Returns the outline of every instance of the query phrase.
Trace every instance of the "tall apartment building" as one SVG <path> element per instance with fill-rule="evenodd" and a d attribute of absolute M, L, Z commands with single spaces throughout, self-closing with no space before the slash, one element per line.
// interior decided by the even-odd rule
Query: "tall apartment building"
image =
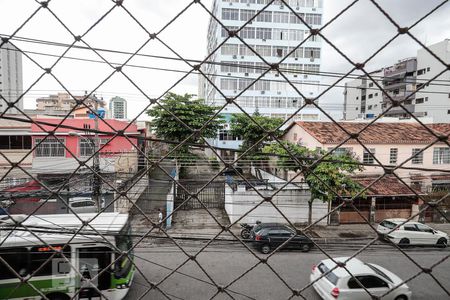
<path fill-rule="evenodd" d="M 420 49 L 417 54 L 417 88 L 424 87 L 416 95 L 414 104 L 415 104 L 415 113 L 433 118 L 433 122 L 438 123 L 450 123 L 450 74 L 449 70 L 437 76 L 447 68 L 425 49 Z M 446 64 L 450 65 L 450 38 L 427 47 Z M 434 80 L 430 83 L 426 83 L 432 79 Z"/>
<path fill-rule="evenodd" d="M 22 60 L 22 55 L 14 46 L 9 43 L 5 43 L 0 49 L 0 113 L 4 112 L 6 109 L 8 114 L 14 114 L 18 113 L 17 109 L 13 107 L 8 109 L 8 102 L 15 102 L 19 96 L 23 93 Z M 14 105 L 19 109 L 23 109 L 23 98 Z"/>
<path fill-rule="evenodd" d="M 384 68 L 382 72 L 378 72 L 376 77 L 382 79 L 382 87 L 393 100 L 407 100 L 402 102 L 403 106 L 416 117 L 425 117 L 435 123 L 450 123 L 450 84 L 450 74 L 444 65 L 425 49 L 418 49 L 417 57 L 404 59 L 391 66 Z M 378 105 L 367 102 L 368 98 L 363 95 L 369 91 L 369 85 L 374 83 L 367 79 L 365 84 L 361 76 L 360 78 L 347 82 L 344 94 L 344 119 L 348 120 L 375 117 L 390 107 L 391 99 L 377 89 L 373 90 L 373 100 L 377 94 Z M 450 64 L 450 38 L 427 47 L 446 64 Z M 394 107 L 385 113 L 386 117 L 411 118 L 401 107 Z"/>
<path fill-rule="evenodd" d="M 287 81 L 279 72 L 271 70 L 252 85 L 253 81 L 270 68 L 269 64 L 279 64 L 280 70 L 306 98 L 313 98 L 318 95 L 320 86 L 321 42 L 317 35 L 309 36 L 309 30 L 303 21 L 315 29 L 321 27 L 323 0 L 288 0 L 289 8 L 280 1 L 275 1 L 264 9 L 270 0 L 214 0 L 212 13 L 227 28 L 223 28 L 214 18 L 209 21 L 207 55 L 213 53 L 203 71 L 214 85 L 204 78 L 200 78 L 199 87 L 199 97 L 204 99 L 207 104 L 221 106 L 226 102 L 224 97 L 231 98 L 249 114 L 253 114 L 256 110 L 262 115 L 285 118 L 289 117 L 304 104 L 304 99 Z M 237 149 L 242 142 L 228 134 L 229 127 L 226 125 L 213 142 L 214 145 L 227 148 Z M 313 107 L 307 106 L 295 115 L 295 120 L 319 120 L 320 112 Z M 229 105 L 221 112 L 226 120 L 230 120 L 231 115 L 243 112 L 235 105 Z M 259 15 L 237 33 L 252 49 L 235 37 L 227 39 L 230 31 L 237 30 L 260 11 Z M 254 53 L 258 53 L 263 59 Z"/>
<path fill-rule="evenodd" d="M 126 119 L 127 117 L 127 102 L 125 99 L 116 96 L 111 99 L 109 103 L 109 107 L 110 117 L 114 119 Z"/>
<path fill-rule="evenodd" d="M 45 112 L 46 111 L 70 111 L 76 104 L 76 100 L 82 100 L 86 96 L 74 96 L 74 98 L 68 93 L 63 92 L 55 94 L 45 97 L 41 97 L 36 99 L 36 110 Z M 94 104 L 97 100 L 99 107 L 105 107 L 105 102 L 101 99 L 99 99 L 94 95 L 84 100 L 84 104 L 90 107 L 94 107 Z"/>
<path fill-rule="evenodd" d="M 344 113 L 343 118 L 347 120 L 357 119 L 372 118 L 378 116 L 382 111 L 383 97 L 381 91 L 368 76 L 361 76 L 345 84 L 344 97 Z M 382 69 L 369 73 L 370 77 L 376 81 L 381 86 L 383 86 L 383 80 L 384 70 Z"/>
<path fill-rule="evenodd" d="M 383 103 L 382 107 L 386 117 L 408 118 L 410 115 L 401 107 L 392 107 L 391 109 L 387 110 L 391 105 L 392 100 L 401 102 L 408 112 L 415 113 L 414 106 L 416 83 L 417 60 L 415 57 L 401 60 L 392 66 L 384 69 L 383 88 L 386 92 L 383 96 Z"/>

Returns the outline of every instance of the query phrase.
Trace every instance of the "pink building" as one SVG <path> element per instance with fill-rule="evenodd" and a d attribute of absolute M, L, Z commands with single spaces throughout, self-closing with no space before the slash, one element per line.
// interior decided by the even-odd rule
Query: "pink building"
<path fill-rule="evenodd" d="M 93 119 L 67 119 L 57 128 L 62 119 L 51 119 L 44 118 L 35 120 L 40 126 L 32 124 L 31 130 L 33 147 L 41 142 L 33 152 L 33 160 L 32 165 L 33 173 L 40 174 L 48 174 L 69 173 L 74 171 L 79 165 L 76 158 L 83 161 L 87 160 L 86 164 L 92 166 L 93 162 L 93 158 L 87 159 L 94 153 L 95 145 L 95 133 L 88 130 L 94 130 L 95 126 Z M 137 169 L 138 153 L 135 147 L 139 147 L 137 140 L 139 133 L 136 124 L 112 119 L 99 120 L 98 133 L 100 152 L 100 168 L 102 172 L 109 173 L 122 172 L 131 173 L 135 173 Z M 123 136 L 114 136 L 117 131 L 123 131 Z M 48 132 L 54 132 L 54 136 L 50 136 L 43 140 L 48 134 Z"/>
<path fill-rule="evenodd" d="M 380 164 L 393 167 L 401 166 L 395 172 L 409 184 L 415 184 L 423 188 L 445 184 L 446 177 L 448 181 L 447 184 L 450 188 L 450 178 L 441 171 L 450 169 L 450 149 L 447 144 L 441 141 L 420 124 L 412 123 L 387 123 L 381 122 L 372 124 L 357 137 L 368 148 L 369 152 L 355 139 L 349 137 L 349 133 L 358 133 L 369 123 L 343 122 L 339 123 L 348 133 L 332 122 L 294 122 L 286 130 L 283 139 L 312 149 L 319 148 L 326 150 L 331 150 L 338 146 L 334 153 L 345 152 L 353 153 L 361 162 L 367 164 L 361 175 L 368 176 L 375 176 L 384 172 Z M 437 136 L 445 136 L 449 141 L 450 124 L 426 124 Z M 418 155 L 411 158 L 414 154 Z"/>

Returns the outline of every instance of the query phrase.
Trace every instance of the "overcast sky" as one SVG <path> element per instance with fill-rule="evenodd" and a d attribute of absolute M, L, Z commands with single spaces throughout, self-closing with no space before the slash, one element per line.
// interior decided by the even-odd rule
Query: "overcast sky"
<path fill-rule="evenodd" d="M 354 6 L 323 30 L 323 34 L 344 53 L 354 61 L 363 62 L 396 33 L 396 29 L 377 9 L 370 0 L 359 0 Z M 80 94 L 97 88 L 96 94 L 107 100 L 117 95 L 126 98 L 129 104 L 129 118 L 133 118 L 148 105 L 148 101 L 134 85 L 119 72 L 103 83 L 113 70 L 106 64 L 68 59 L 61 59 L 52 71 L 63 85 L 74 94 Z M 176 20 L 161 32 L 159 36 L 166 46 L 153 39 L 138 52 L 142 54 L 176 58 L 178 54 L 185 59 L 202 60 L 206 54 L 206 38 L 209 15 L 199 4 L 193 4 Z M 190 67 L 183 61 L 151 57 L 134 56 L 128 64 L 142 67 L 127 67 L 123 70 L 135 84 L 150 97 L 156 97 L 168 90 L 179 93 L 197 93 L 198 75 L 190 75 L 171 89 L 174 84 L 184 76 L 183 71 L 189 71 Z M 148 35 L 123 9 L 118 6 L 82 38 L 90 47 L 116 50 L 133 53 L 144 44 Z M 114 6 L 111 0 L 51 0 L 49 6 L 52 11 L 74 35 L 82 35 L 103 15 Z M 157 32 L 193 1 L 182 0 L 124 0 L 124 6 L 150 32 Z M 68 31 L 48 10 L 42 9 L 17 33 L 16 37 L 71 44 L 73 39 Z M 447 1 L 437 0 L 377 0 L 379 4 L 403 27 L 410 26 L 440 3 Z M 446 4 L 410 31 L 423 43 L 429 45 L 450 38 L 450 3 Z M 1 13 L 0 24 L 0 34 L 11 34 L 39 7 L 35 0 L 0 0 Z M 366 70 L 371 71 L 391 64 L 400 59 L 415 55 L 420 46 L 407 36 L 401 36 L 372 59 L 367 65 Z M 43 67 L 50 67 L 58 58 L 30 53 L 33 51 L 60 56 L 67 48 L 20 41 L 13 41 L 19 48 L 29 52 L 29 57 Z M 344 73 L 351 69 L 351 65 L 327 43 L 323 41 L 322 62 L 322 71 Z M 34 98 L 65 90 L 51 76 L 45 75 L 26 95 L 25 108 L 34 108 Z M 24 89 L 28 89 L 43 72 L 28 57 L 23 57 Z M 342 88 L 335 88 L 321 97 L 321 104 L 330 109 L 340 110 L 343 101 Z M 352 2 L 348 0 L 324 0 L 324 24 Z M 83 58 L 96 61 L 103 61 L 94 51 L 71 49 L 65 55 L 72 58 Z M 109 62 L 124 63 L 131 55 L 99 52 Z M 330 84 L 337 78 L 324 77 L 323 83 Z M 202 0 L 203 4 L 209 9 L 213 0 Z M 84 47 L 83 41 L 76 44 Z M 164 71 L 157 68 L 174 70 Z"/>

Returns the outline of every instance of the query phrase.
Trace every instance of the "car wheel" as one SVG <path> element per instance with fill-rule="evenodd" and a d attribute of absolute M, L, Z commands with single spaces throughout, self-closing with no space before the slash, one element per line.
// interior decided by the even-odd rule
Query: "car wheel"
<path fill-rule="evenodd" d="M 447 247 L 448 242 L 446 238 L 440 238 L 437 242 L 437 244 L 438 246 L 443 248 Z"/>
<path fill-rule="evenodd" d="M 399 242 L 398 246 L 399 245 L 401 247 L 405 247 L 405 248 L 409 246 L 410 244 L 410 240 L 407 238 L 402 238 Z"/>
<path fill-rule="evenodd" d="M 301 251 L 304 252 L 309 252 L 311 248 L 312 247 L 308 244 L 302 244 L 301 247 Z"/>
<path fill-rule="evenodd" d="M 271 250 L 270 246 L 267 244 L 263 245 L 261 248 L 261 252 L 264 254 L 268 254 Z"/>
<path fill-rule="evenodd" d="M 250 237 L 250 230 L 246 229 L 243 229 L 241 232 L 241 237 L 244 239 L 249 239 Z"/>
<path fill-rule="evenodd" d="M 408 299 L 405 295 L 401 295 L 399 296 L 398 296 L 394 299 L 397 300 L 408 300 Z"/>

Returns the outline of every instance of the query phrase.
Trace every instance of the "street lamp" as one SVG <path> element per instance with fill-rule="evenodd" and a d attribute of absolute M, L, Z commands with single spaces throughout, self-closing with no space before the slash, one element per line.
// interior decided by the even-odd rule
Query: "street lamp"
<path fill-rule="evenodd" d="M 95 172 L 94 174 L 93 187 L 93 195 L 92 195 L 97 207 L 97 212 L 100 212 L 100 203 L 101 185 L 101 181 L 99 177 L 98 172 L 100 171 L 99 160 L 98 144 L 98 137 L 97 132 L 95 136 L 95 141 L 92 141 L 92 139 L 84 137 L 81 133 L 77 132 L 68 132 L 69 136 L 75 136 L 79 137 L 88 141 L 91 146 L 93 150 L 94 155 L 93 158 L 93 168 Z"/>

